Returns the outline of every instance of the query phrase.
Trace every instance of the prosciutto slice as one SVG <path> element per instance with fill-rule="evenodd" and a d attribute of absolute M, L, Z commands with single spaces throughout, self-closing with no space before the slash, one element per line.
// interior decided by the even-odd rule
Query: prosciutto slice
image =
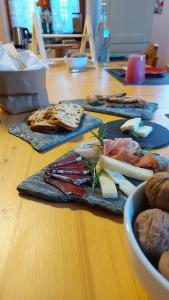
<path fill-rule="evenodd" d="M 129 163 L 133 165 L 137 164 L 140 160 L 140 157 L 139 156 L 132 153 L 124 150 L 122 149 L 123 150 L 119 150 L 117 154 L 110 157 L 114 157 L 113 158 L 124 162 Z"/>
<path fill-rule="evenodd" d="M 156 169 L 158 166 L 158 162 L 157 160 L 152 153 L 148 153 L 146 154 L 142 157 L 141 158 L 137 164 L 136 165 L 137 167 L 146 168 Z"/>
<path fill-rule="evenodd" d="M 106 139 L 103 140 L 103 154 L 108 156 L 112 156 L 117 154 L 120 151 L 118 150 L 123 150 L 127 152 L 134 153 L 138 150 L 139 146 L 139 144 L 135 141 L 131 139 L 133 138 L 116 138 L 112 140 Z"/>
<path fill-rule="evenodd" d="M 68 195 L 73 194 L 74 194 L 80 197 L 81 198 L 83 198 L 85 194 L 85 190 L 82 186 L 78 186 L 71 183 L 67 182 L 54 178 L 51 177 L 46 174 L 44 174 L 44 180 L 48 183 L 54 186 L 59 189 L 64 193 Z"/>

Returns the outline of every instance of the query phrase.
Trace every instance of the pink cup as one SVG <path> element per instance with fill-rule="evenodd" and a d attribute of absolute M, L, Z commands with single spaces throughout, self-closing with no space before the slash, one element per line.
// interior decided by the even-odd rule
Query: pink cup
<path fill-rule="evenodd" d="M 128 83 L 142 84 L 144 82 L 145 78 L 145 55 L 139 54 L 132 54 L 134 55 L 130 55 L 128 61 L 127 69 L 125 77 L 125 82 Z"/>

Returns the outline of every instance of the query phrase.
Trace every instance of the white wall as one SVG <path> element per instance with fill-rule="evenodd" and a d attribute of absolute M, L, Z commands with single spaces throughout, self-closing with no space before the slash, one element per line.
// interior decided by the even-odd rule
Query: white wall
<path fill-rule="evenodd" d="M 8 24 L 6 12 L 5 0 L 0 0 L 0 41 L 4 43 L 6 43 L 10 42 L 10 38 Z"/>
<path fill-rule="evenodd" d="M 167 66 L 165 65 L 169 64 L 169 0 L 165 0 L 164 5 L 164 9 L 162 14 L 154 14 L 153 23 L 152 35 L 151 40 L 154 43 L 158 43 L 159 45 L 159 49 L 158 54 L 159 58 L 158 65 L 161 66 Z"/>

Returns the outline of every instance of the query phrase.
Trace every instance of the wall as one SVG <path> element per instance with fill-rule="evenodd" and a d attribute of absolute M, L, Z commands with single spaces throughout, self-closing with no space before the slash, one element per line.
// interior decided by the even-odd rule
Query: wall
<path fill-rule="evenodd" d="M 0 41 L 4 43 L 6 43 L 10 42 L 10 37 L 8 25 L 7 16 L 6 11 L 5 0 L 1 0 L 0 3 Z"/>
<path fill-rule="evenodd" d="M 168 30 L 169 24 L 169 0 L 165 0 L 164 5 L 164 9 L 162 14 L 154 14 L 153 23 L 152 35 L 151 40 L 154 43 L 158 43 L 159 45 L 159 49 L 158 54 L 159 58 L 158 65 L 161 66 L 165 66 L 168 64 L 169 66 L 169 28 Z"/>

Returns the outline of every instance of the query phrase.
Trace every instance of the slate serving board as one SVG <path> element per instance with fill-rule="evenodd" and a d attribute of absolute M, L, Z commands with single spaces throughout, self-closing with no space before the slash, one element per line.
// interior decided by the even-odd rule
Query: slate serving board
<path fill-rule="evenodd" d="M 80 125 L 77 130 L 73 131 L 64 130 L 64 129 L 61 130 L 55 134 L 47 134 L 35 132 L 33 132 L 27 124 L 27 118 L 18 121 L 10 126 L 8 130 L 9 132 L 10 133 L 18 137 L 19 137 L 29 143 L 33 148 L 39 152 L 43 152 L 49 150 L 50 148 L 55 146 L 61 143 L 65 142 L 71 138 L 97 127 L 102 124 L 102 120 L 98 118 L 93 117 L 85 113 L 82 117 Z"/>
<path fill-rule="evenodd" d="M 75 100 L 70 101 L 77 104 L 78 104 L 84 107 L 85 110 L 94 112 L 107 114 L 112 115 L 120 116 L 128 118 L 130 118 L 140 117 L 144 120 L 151 120 L 153 116 L 153 113 L 157 110 L 158 106 L 158 104 L 156 103 L 150 102 L 152 103 L 148 103 L 143 107 L 145 108 L 126 108 L 108 107 L 103 105 L 99 106 L 93 106 L 88 104 L 86 100 L 82 99 L 79 99 Z"/>
<path fill-rule="evenodd" d="M 124 208 L 125 203 L 127 198 L 124 194 L 118 191 L 118 199 L 111 199 L 107 200 L 102 198 L 101 191 L 98 187 L 93 195 L 91 188 L 92 187 L 86 186 L 86 193 L 84 198 L 82 199 L 75 195 L 66 195 L 61 191 L 57 188 L 47 183 L 43 180 L 43 176 L 48 167 L 46 167 L 39 172 L 31 176 L 20 184 L 18 185 L 17 189 L 20 193 L 24 195 L 28 195 L 45 200 L 49 202 L 61 202 L 65 203 L 70 201 L 74 201 L 78 203 L 84 203 L 90 206 L 97 206 L 103 209 L 119 214 L 123 214 Z M 169 163 L 169 160 L 165 158 L 160 156 L 157 154 L 156 156 L 158 160 L 159 164 L 159 168 L 157 171 L 163 170 L 165 166 Z M 139 185 L 142 181 L 135 180 L 129 179 L 135 186 Z M 68 152 L 63 156 L 58 159 L 60 159 L 69 155 L 74 152 Z"/>
<path fill-rule="evenodd" d="M 163 147 L 169 145 L 169 130 L 166 128 L 160 125 L 153 122 L 147 121 L 144 122 L 144 125 L 147 125 L 153 127 L 153 131 L 149 134 L 147 138 L 140 138 L 142 137 L 136 138 L 136 137 L 121 131 L 119 127 L 127 121 L 125 120 L 118 120 L 116 121 L 112 121 L 107 123 L 103 125 L 99 128 L 99 133 L 102 133 L 103 131 L 104 130 L 104 138 L 110 139 L 119 138 L 126 138 L 131 137 L 132 139 L 137 141 L 142 149 L 146 148 L 155 149 Z"/>
<path fill-rule="evenodd" d="M 152 86 L 155 85 L 169 85 L 169 74 L 167 71 L 166 73 L 160 74 L 147 74 L 145 75 L 145 79 L 142 85 Z M 107 69 L 109 68 L 103 70 L 105 71 L 122 83 L 122 84 L 127 85 L 139 85 L 141 84 L 131 83 L 126 83 L 125 80 L 125 73 L 126 73 L 124 69 Z"/>

